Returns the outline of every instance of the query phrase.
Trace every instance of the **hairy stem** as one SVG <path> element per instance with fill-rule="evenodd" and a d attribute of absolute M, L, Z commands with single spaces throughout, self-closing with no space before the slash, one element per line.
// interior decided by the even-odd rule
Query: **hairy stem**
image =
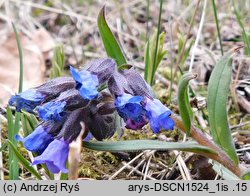
<path fill-rule="evenodd" d="M 240 167 L 233 162 L 225 153 L 222 149 L 217 146 L 213 141 L 209 140 L 203 132 L 197 128 L 193 126 L 191 126 L 190 133 L 190 137 L 194 139 L 200 144 L 204 146 L 208 147 L 214 150 L 218 154 L 208 154 L 204 155 L 218 162 L 228 169 L 236 175 L 241 178 L 242 176 L 242 172 L 243 172 Z M 172 114 L 171 117 L 175 122 L 177 127 L 182 131 L 185 133 L 186 132 L 184 126 L 184 125 L 180 117 L 175 114 Z"/>

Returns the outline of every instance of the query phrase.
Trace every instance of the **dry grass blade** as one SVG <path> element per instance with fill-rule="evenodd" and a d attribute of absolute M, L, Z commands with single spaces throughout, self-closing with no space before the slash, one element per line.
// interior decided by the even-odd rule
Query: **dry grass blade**
<path fill-rule="evenodd" d="M 174 151 L 174 153 L 177 157 L 176 159 L 180 172 L 182 176 L 183 180 L 192 180 L 191 175 L 190 177 L 190 173 L 182 157 L 181 158 L 181 153 L 177 152 L 179 151 Z"/>
<path fill-rule="evenodd" d="M 143 155 L 144 153 L 143 152 L 141 153 L 134 158 L 122 167 L 112 175 L 109 179 L 110 180 L 114 179 L 115 177 L 125 169 L 128 167 L 126 166 L 129 166 L 131 164 Z"/>

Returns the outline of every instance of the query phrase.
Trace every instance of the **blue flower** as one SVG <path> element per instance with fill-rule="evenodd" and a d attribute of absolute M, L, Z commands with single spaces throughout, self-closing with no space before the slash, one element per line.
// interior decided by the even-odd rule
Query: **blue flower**
<path fill-rule="evenodd" d="M 53 140 L 53 135 L 48 132 L 52 129 L 52 127 L 55 125 L 51 122 L 45 122 L 47 123 L 43 123 L 37 126 L 33 132 L 27 136 L 28 137 L 23 138 L 18 135 L 15 136 L 16 140 L 22 142 L 23 142 L 24 147 L 28 150 L 34 152 L 42 153 L 45 149 Z"/>
<path fill-rule="evenodd" d="M 44 120 L 50 120 L 61 121 L 64 117 L 66 113 L 65 111 L 64 113 L 64 108 L 66 104 L 66 101 L 60 102 L 54 102 L 52 101 L 38 107 L 37 110 L 39 117 Z"/>
<path fill-rule="evenodd" d="M 91 100 L 95 98 L 98 94 L 97 87 L 99 84 L 98 77 L 95 75 L 86 70 L 82 70 L 78 72 L 77 70 L 72 67 L 70 67 L 70 71 L 72 76 L 76 82 L 76 89 L 80 91 L 81 96 L 85 99 Z"/>
<path fill-rule="evenodd" d="M 63 173 L 67 173 L 68 171 L 68 169 L 66 167 L 66 162 L 68 158 L 69 148 L 69 143 L 68 143 L 61 139 L 60 140 L 56 139 L 53 141 L 52 141 L 41 155 L 36 157 L 35 158 L 32 164 L 33 165 L 44 163 L 45 163 L 49 170 L 54 173 L 59 173 L 60 171 Z"/>
<path fill-rule="evenodd" d="M 20 112 L 22 108 L 29 112 L 32 112 L 34 108 L 42 103 L 46 96 L 41 93 L 38 91 L 34 89 L 30 89 L 30 90 L 25 91 L 19 94 L 11 96 L 10 100 L 9 101 L 9 105 L 14 106 L 15 106 L 17 111 Z"/>
<path fill-rule="evenodd" d="M 147 122 L 146 118 L 146 114 L 147 112 L 144 108 L 142 104 L 142 103 L 144 100 L 145 99 L 141 96 L 135 96 L 125 93 L 122 95 L 117 97 L 115 101 L 115 105 L 118 113 L 124 120 L 126 123 L 126 127 L 134 130 L 142 128 Z"/>
<path fill-rule="evenodd" d="M 151 128 L 155 133 L 159 133 L 162 128 L 163 128 L 166 130 L 173 130 L 174 125 L 175 125 L 174 121 L 170 118 L 170 116 L 172 112 L 157 99 L 152 99 L 154 100 L 147 99 L 147 104 L 146 102 L 145 108 L 148 112 L 147 113 L 147 117 L 148 117 Z"/>

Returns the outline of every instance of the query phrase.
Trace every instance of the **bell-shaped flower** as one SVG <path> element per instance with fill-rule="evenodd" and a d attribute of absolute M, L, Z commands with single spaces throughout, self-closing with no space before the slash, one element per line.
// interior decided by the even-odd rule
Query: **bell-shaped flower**
<path fill-rule="evenodd" d="M 39 154 L 43 152 L 49 144 L 53 141 L 55 133 L 59 132 L 60 128 L 61 127 L 57 125 L 59 124 L 52 121 L 46 121 L 48 122 L 44 122 L 38 125 L 33 132 L 24 138 L 20 137 L 22 136 L 16 135 L 15 137 L 17 141 L 23 142 L 24 147 L 28 150 L 34 152 L 38 152 Z"/>
<path fill-rule="evenodd" d="M 80 91 L 80 94 L 84 99 L 91 100 L 97 97 L 98 93 L 97 88 L 99 84 L 98 78 L 97 75 L 93 74 L 90 72 L 86 70 L 84 70 L 78 71 L 72 67 L 70 67 L 70 71 L 72 76 L 76 82 L 76 84 L 75 88 Z"/>
<path fill-rule="evenodd" d="M 27 90 L 19 94 L 15 95 L 14 95 L 9 99 L 9 103 L 8 104 L 12 106 L 15 106 L 17 111 L 21 112 L 21 109 L 25 109 L 26 111 L 31 112 L 39 105 L 46 102 L 51 99 L 56 98 L 60 93 L 69 89 L 74 88 L 75 83 L 73 79 L 69 77 L 60 77 L 49 81 L 42 85 L 32 89 Z"/>
<path fill-rule="evenodd" d="M 60 102 L 51 101 L 43 105 L 38 107 L 37 111 L 40 118 L 44 120 L 50 120 L 61 121 L 65 116 L 66 112 L 64 110 L 65 104 L 66 106 L 66 101 Z"/>
<path fill-rule="evenodd" d="M 63 173 L 67 173 L 68 171 L 68 169 L 66 167 L 66 163 L 68 158 L 69 148 L 69 143 L 64 141 L 63 139 L 56 139 L 52 141 L 40 156 L 35 157 L 33 163 L 32 161 L 32 165 L 40 164 L 45 163 L 49 170 L 54 173 L 59 173 L 60 171 Z"/>
<path fill-rule="evenodd" d="M 147 122 L 146 117 L 147 112 L 144 107 L 143 104 L 144 98 L 141 96 L 135 96 L 125 93 L 122 95 L 117 97 L 115 101 L 115 105 L 118 113 L 124 120 L 126 124 L 126 127 L 134 130 L 142 128 Z"/>
<path fill-rule="evenodd" d="M 15 106 L 17 111 L 20 112 L 22 108 L 29 112 L 32 112 L 34 108 L 42 103 L 46 96 L 41 93 L 38 91 L 34 89 L 30 89 L 28 90 L 23 92 L 19 94 L 11 96 L 11 97 L 8 104 L 12 106 Z"/>
<path fill-rule="evenodd" d="M 85 106 L 88 104 L 88 100 L 84 100 L 81 96 L 78 90 L 74 89 L 70 89 L 61 93 L 60 96 L 45 104 L 37 107 L 37 111 L 40 118 L 44 120 L 50 120 L 61 121 L 69 111 L 72 111 L 78 108 L 80 108 Z"/>
<path fill-rule="evenodd" d="M 169 130 L 173 130 L 175 124 L 173 120 L 173 119 L 170 118 L 172 111 L 165 106 L 157 99 L 152 99 L 154 100 L 148 99 L 147 100 L 147 104 L 146 102 L 145 108 L 147 111 L 147 117 L 148 117 L 151 128 L 155 133 L 159 133 L 161 129 Z"/>

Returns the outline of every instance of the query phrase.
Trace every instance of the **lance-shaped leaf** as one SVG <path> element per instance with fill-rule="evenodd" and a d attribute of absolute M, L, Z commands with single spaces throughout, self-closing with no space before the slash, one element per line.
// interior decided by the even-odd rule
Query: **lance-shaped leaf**
<path fill-rule="evenodd" d="M 178 103 L 179 107 L 180 115 L 183 121 L 186 131 L 187 136 L 189 136 L 190 132 L 191 122 L 193 115 L 192 109 L 189 103 L 188 88 L 188 82 L 196 77 L 197 76 L 191 73 L 185 73 L 181 78 L 178 87 Z"/>
<path fill-rule="evenodd" d="M 119 152 L 120 151 L 130 151 L 149 150 L 177 150 L 193 152 L 198 153 L 203 155 L 208 154 L 217 154 L 211 149 L 200 145 L 195 142 L 167 142 L 155 140 L 125 140 L 127 141 L 106 142 L 90 142 L 84 141 L 83 143 L 84 147 L 94 150 L 101 151 Z"/>
<path fill-rule="evenodd" d="M 208 103 L 209 121 L 212 135 L 214 140 L 229 156 L 237 165 L 238 163 L 238 158 L 236 153 L 235 148 L 229 127 L 227 116 L 227 101 L 232 69 L 231 64 L 232 64 L 231 57 L 232 53 L 228 53 L 219 60 L 214 69 L 211 75 L 208 86 Z"/>
<path fill-rule="evenodd" d="M 103 7 L 99 13 L 98 18 L 98 24 L 99 32 L 103 42 L 107 55 L 112 58 L 116 60 L 117 65 L 120 66 L 123 64 L 126 64 L 126 60 L 121 48 L 118 43 L 110 29 L 106 21 L 105 16 L 105 7 Z"/>

